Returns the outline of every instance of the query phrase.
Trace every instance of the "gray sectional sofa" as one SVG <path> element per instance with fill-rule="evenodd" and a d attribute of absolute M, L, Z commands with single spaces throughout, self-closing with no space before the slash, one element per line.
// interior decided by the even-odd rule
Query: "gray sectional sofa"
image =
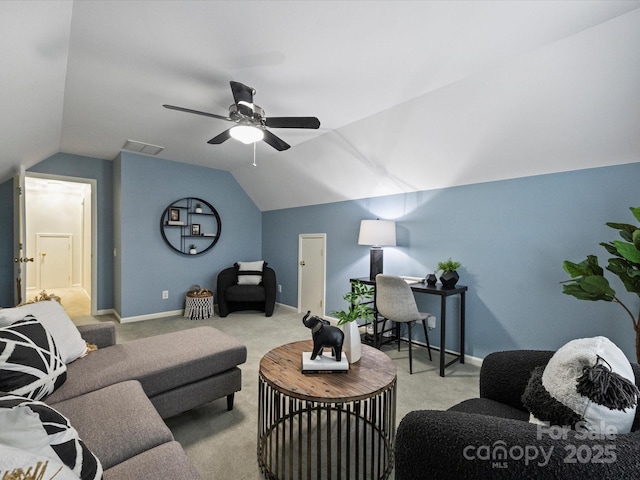
<path fill-rule="evenodd" d="M 105 479 L 196 479 L 200 477 L 180 445 L 174 439 L 163 419 L 180 413 L 214 400 L 226 397 L 228 409 L 232 409 L 234 392 L 241 390 L 241 372 L 238 366 L 246 361 L 246 348 L 237 340 L 212 327 L 205 326 L 116 344 L 115 325 L 111 322 L 77 327 L 84 340 L 98 346 L 98 350 L 67 365 L 67 378 L 64 384 L 43 401 L 67 417 L 86 445 L 101 462 Z"/>
<path fill-rule="evenodd" d="M 29 469 L 44 468 L 57 469 L 56 478 L 92 480 L 199 479 L 199 475 L 180 444 L 176 442 L 164 419 L 218 399 L 226 398 L 228 411 L 233 408 L 234 393 L 241 389 L 241 364 L 247 360 L 246 347 L 236 339 L 210 326 L 202 326 L 117 344 L 115 322 L 106 322 L 76 327 L 58 302 L 46 299 L 15 308 L 0 309 L 0 477 L 8 473 L 11 478 L 17 478 Z"/>

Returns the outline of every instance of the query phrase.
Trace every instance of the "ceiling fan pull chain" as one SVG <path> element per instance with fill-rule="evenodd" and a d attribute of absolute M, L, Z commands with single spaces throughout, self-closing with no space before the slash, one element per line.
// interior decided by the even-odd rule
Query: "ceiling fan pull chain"
<path fill-rule="evenodd" d="M 253 145 L 253 165 L 255 168 L 256 164 L 256 143 L 258 142 L 254 142 Z"/>

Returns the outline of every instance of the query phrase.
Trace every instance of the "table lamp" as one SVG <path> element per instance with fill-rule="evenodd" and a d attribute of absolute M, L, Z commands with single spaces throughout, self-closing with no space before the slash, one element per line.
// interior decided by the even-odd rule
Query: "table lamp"
<path fill-rule="evenodd" d="M 378 220 L 361 220 L 358 243 L 360 245 L 369 245 L 372 247 L 370 251 L 370 280 L 375 281 L 376 275 L 383 272 L 383 253 L 382 246 L 396 246 L 396 233 L 394 221 Z"/>

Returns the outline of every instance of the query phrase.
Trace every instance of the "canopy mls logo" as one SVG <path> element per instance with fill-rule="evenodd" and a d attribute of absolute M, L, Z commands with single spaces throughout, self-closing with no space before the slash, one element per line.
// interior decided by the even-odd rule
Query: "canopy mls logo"
<path fill-rule="evenodd" d="M 608 464 L 616 462 L 616 445 L 612 443 L 594 443 L 594 441 L 615 441 L 617 434 L 617 429 L 613 426 L 601 424 L 598 431 L 593 430 L 584 422 L 578 422 L 573 429 L 573 438 L 577 443 L 564 443 L 556 447 L 561 451 L 562 463 L 573 464 L 577 463 Z M 477 460 L 490 462 L 492 468 L 501 469 L 508 469 L 510 461 L 523 462 L 526 466 L 533 465 L 540 467 L 547 467 L 554 451 L 555 445 L 518 445 L 508 446 L 504 440 L 498 440 L 489 445 L 469 445 L 463 448 L 463 455 L 466 460 L 473 461 Z M 547 425 L 537 425 L 536 439 L 540 440 L 546 436 L 555 441 L 568 440 L 570 427 L 551 426 Z"/>
<path fill-rule="evenodd" d="M 508 468 L 508 461 L 523 461 L 527 466 L 531 463 L 536 461 L 538 466 L 543 467 L 548 464 L 553 452 L 553 446 L 546 448 L 542 446 L 530 445 L 523 446 L 517 445 L 507 447 L 506 441 L 498 440 L 491 445 L 471 446 L 466 446 L 463 450 L 463 455 L 466 460 L 479 460 L 491 462 L 492 468 Z"/>

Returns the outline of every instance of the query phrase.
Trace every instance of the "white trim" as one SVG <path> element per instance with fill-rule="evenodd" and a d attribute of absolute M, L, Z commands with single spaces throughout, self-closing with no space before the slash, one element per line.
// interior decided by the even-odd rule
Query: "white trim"
<path fill-rule="evenodd" d="M 130 323 L 142 321 L 167 317 L 176 316 L 184 316 L 184 310 L 182 309 L 180 310 L 168 311 L 129 317 L 122 317 L 116 312 L 113 313 L 120 323 Z"/>
<path fill-rule="evenodd" d="M 279 308 L 281 308 L 289 311 L 293 313 L 299 313 L 299 309 L 296 307 L 280 303 L 277 302 L 276 305 Z"/>

